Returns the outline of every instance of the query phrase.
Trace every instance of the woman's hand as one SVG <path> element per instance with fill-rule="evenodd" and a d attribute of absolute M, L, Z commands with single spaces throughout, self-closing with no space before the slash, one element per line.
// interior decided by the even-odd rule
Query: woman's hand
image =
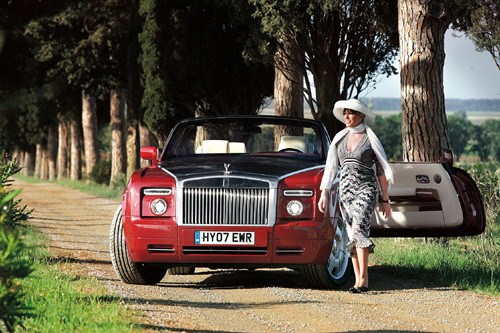
<path fill-rule="evenodd" d="M 381 209 L 382 207 L 382 212 L 384 216 L 386 219 L 390 216 L 391 212 L 391 207 L 389 203 L 387 202 L 382 202 Z"/>
<path fill-rule="evenodd" d="M 388 183 L 387 179 L 385 175 L 381 175 L 380 177 L 379 175 L 379 182 L 381 187 L 382 193 L 382 202 L 381 209 L 383 214 L 386 219 L 390 216 L 391 212 L 391 207 L 389 203 Z"/>
<path fill-rule="evenodd" d="M 328 190 L 324 189 L 320 191 L 322 192 L 321 193 L 320 198 L 318 202 L 318 208 L 322 214 L 323 212 L 324 214 L 325 210 Z"/>

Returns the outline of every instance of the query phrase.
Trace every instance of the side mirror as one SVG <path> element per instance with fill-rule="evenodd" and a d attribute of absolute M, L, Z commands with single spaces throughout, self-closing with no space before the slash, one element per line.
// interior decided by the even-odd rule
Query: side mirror
<path fill-rule="evenodd" d="M 140 151 L 140 155 L 143 159 L 152 161 L 152 165 L 154 166 L 158 165 L 158 151 L 157 147 L 151 146 L 147 146 L 145 147 L 141 147 Z"/>

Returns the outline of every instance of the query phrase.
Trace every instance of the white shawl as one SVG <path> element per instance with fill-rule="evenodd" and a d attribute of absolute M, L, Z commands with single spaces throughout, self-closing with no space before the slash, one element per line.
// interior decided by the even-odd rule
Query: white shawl
<path fill-rule="evenodd" d="M 328 152 L 325 168 L 325 170 L 320 187 L 320 189 L 330 189 L 337 174 L 339 166 L 339 161 L 337 153 L 337 146 L 341 139 L 350 132 L 357 133 L 363 132 L 365 129 L 370 141 L 371 146 L 384 170 L 388 185 L 388 189 L 394 182 L 393 174 L 387 159 L 386 154 L 381 143 L 376 135 L 368 125 L 363 123 L 353 128 L 347 127 L 336 134 L 332 142 Z"/>

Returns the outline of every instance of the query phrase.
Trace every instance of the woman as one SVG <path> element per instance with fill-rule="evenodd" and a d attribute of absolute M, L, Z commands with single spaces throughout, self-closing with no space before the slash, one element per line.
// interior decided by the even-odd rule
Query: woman
<path fill-rule="evenodd" d="M 337 174 L 339 163 L 341 167 L 339 189 L 340 206 L 343 218 L 346 223 L 347 232 L 349 237 L 348 249 L 351 255 L 355 276 L 355 284 L 350 290 L 355 293 L 368 291 L 368 261 L 369 253 L 373 252 L 374 245 L 369 236 L 370 219 L 378 200 L 380 203 L 385 219 L 390 215 L 391 209 L 389 202 L 389 187 L 393 182 L 393 175 L 385 154 L 383 147 L 375 134 L 367 124 L 374 122 L 375 114 L 361 101 L 354 99 L 338 101 L 335 105 L 333 112 L 336 118 L 346 124 L 346 128 L 338 133 L 333 140 L 328 153 L 324 175 L 320 186 L 321 194 L 318 205 L 321 212 L 325 211 L 328 193 Z M 382 200 L 378 199 L 379 195 L 377 179 L 380 185 Z M 376 167 L 376 176 L 372 167 L 374 163 Z"/>

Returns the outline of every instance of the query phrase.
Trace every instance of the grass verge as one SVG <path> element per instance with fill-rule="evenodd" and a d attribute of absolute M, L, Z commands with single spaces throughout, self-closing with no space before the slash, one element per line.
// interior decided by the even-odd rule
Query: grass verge
<path fill-rule="evenodd" d="M 452 239 L 449 244 L 445 245 L 421 239 L 402 239 L 395 242 L 393 238 L 375 239 L 376 250 L 370 259 L 373 263 L 381 265 L 398 274 L 439 284 L 496 296 L 500 296 L 500 266 L 488 261 L 481 252 L 481 240 L 474 237 Z"/>
<path fill-rule="evenodd" d="M 33 272 L 23 282 L 24 301 L 31 310 L 32 316 L 23 321 L 24 328 L 19 326 L 15 332 L 136 332 L 143 331 L 144 326 L 140 323 L 141 317 L 116 296 L 112 295 L 95 279 L 68 273 L 62 268 L 65 264 L 50 255 L 46 239 L 34 227 L 30 227 L 25 240 L 29 247 L 27 254 L 33 263 Z"/>

